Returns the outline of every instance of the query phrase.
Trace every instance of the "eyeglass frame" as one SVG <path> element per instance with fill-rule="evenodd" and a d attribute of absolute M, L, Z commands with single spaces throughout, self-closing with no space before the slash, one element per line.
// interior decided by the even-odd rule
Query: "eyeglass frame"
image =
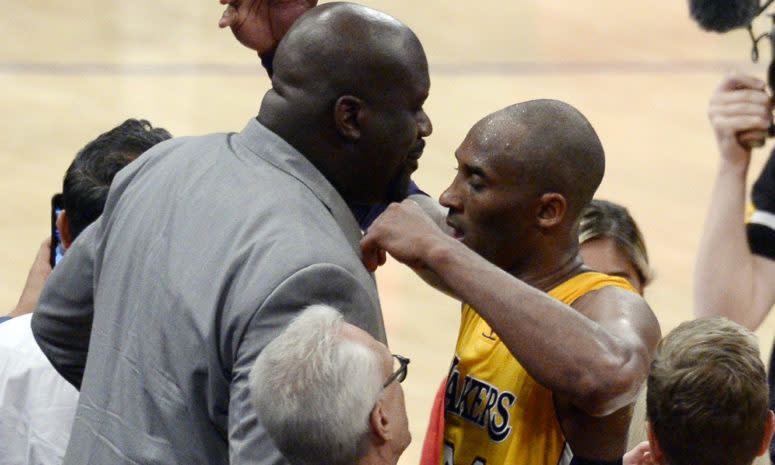
<path fill-rule="evenodd" d="M 396 354 L 392 354 L 392 357 L 399 361 L 400 365 L 398 369 L 392 373 L 390 377 L 383 383 L 383 388 L 385 388 L 391 384 L 392 382 L 397 380 L 399 384 L 404 381 L 408 373 L 408 364 L 410 363 L 410 359 L 406 357 Z"/>

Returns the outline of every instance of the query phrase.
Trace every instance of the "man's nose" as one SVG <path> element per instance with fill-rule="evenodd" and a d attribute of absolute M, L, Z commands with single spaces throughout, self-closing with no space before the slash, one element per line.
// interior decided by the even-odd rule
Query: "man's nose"
<path fill-rule="evenodd" d="M 426 137 L 432 134 L 433 129 L 431 121 L 424 109 L 419 116 L 418 123 L 418 132 L 421 137 Z"/>

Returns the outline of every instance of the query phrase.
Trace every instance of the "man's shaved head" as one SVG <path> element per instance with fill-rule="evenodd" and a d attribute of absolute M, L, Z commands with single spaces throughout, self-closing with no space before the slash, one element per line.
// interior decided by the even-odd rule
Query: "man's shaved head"
<path fill-rule="evenodd" d="M 450 186 L 440 197 L 440 203 L 449 209 L 447 223 L 454 229 L 454 236 L 494 264 L 515 274 L 526 273 L 543 261 L 555 262 L 571 260 L 578 248 L 576 226 L 583 207 L 590 202 L 604 172 L 604 153 L 597 135 L 585 117 L 569 104 L 553 100 L 534 100 L 513 105 L 488 115 L 473 126 L 456 152 L 458 173 Z"/>
<path fill-rule="evenodd" d="M 404 199 L 412 173 L 416 169 L 425 144 L 423 139 L 432 133 L 432 125 L 423 108 L 430 86 L 427 61 L 419 40 L 407 26 L 389 15 L 358 4 L 335 2 L 318 6 L 301 15 L 279 44 L 274 60 L 273 88 L 264 96 L 258 120 L 307 157 L 349 203 L 370 204 Z"/>
<path fill-rule="evenodd" d="M 346 93 L 366 97 L 379 95 L 379 81 L 386 79 L 407 79 L 406 68 L 408 64 L 419 65 L 427 69 L 426 59 L 419 40 L 408 27 L 396 19 L 382 12 L 357 4 L 341 2 L 321 4 L 300 17 L 280 43 L 274 60 L 275 73 L 273 84 L 280 92 L 284 87 L 309 89 L 313 85 L 322 96 L 332 96 Z"/>
<path fill-rule="evenodd" d="M 500 145 L 504 164 L 518 163 L 525 180 L 535 188 L 537 193 L 556 192 L 566 197 L 571 215 L 575 218 L 584 206 L 590 202 L 603 177 L 605 164 L 604 153 L 600 140 L 588 120 L 577 110 L 569 104 L 557 100 L 539 99 L 512 105 L 488 116 L 476 124 L 471 132 L 481 130 L 489 134 L 488 139 L 492 144 Z"/>

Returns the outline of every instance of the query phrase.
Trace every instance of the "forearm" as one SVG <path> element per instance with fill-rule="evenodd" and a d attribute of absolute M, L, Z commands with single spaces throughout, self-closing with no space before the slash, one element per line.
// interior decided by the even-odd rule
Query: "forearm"
<path fill-rule="evenodd" d="M 33 312 L 37 303 L 43 283 L 30 283 L 29 277 L 28 280 L 17 304 L 13 310 L 7 315 L 10 317 L 15 317 Z"/>
<path fill-rule="evenodd" d="M 699 246 L 694 273 L 694 312 L 697 317 L 723 316 L 754 329 L 761 321 L 762 315 L 752 311 L 754 277 L 753 272 L 753 256 L 748 246 L 745 228 L 745 185 L 748 163 L 733 163 L 722 160 L 713 188 L 710 207 Z"/>
<path fill-rule="evenodd" d="M 453 239 L 430 249 L 428 266 L 435 271 L 458 296 L 473 307 L 488 323 L 519 362 L 536 381 L 557 394 L 566 396 L 590 414 L 601 415 L 615 411 L 631 402 L 644 378 L 650 357 L 648 348 L 643 344 L 632 344 L 632 338 L 614 336 L 613 332 L 569 306 L 528 285 L 493 265 Z"/>
<path fill-rule="evenodd" d="M 50 237 L 42 242 L 35 259 L 28 274 L 23 291 L 15 308 L 10 312 L 8 316 L 13 317 L 28 313 L 32 313 L 36 305 L 45 282 L 52 270 L 49 260 L 50 246 Z"/>

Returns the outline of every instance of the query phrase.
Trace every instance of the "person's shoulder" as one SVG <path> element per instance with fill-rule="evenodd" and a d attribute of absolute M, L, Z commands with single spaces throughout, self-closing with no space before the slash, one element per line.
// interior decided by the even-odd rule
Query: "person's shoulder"
<path fill-rule="evenodd" d="M 629 282 L 623 278 L 617 276 L 613 276 L 591 270 L 587 268 L 582 268 L 578 273 L 562 282 L 548 292 L 549 294 L 558 299 L 567 302 L 575 302 L 593 298 L 601 293 L 601 290 L 608 289 L 618 289 L 628 293 L 637 294 L 635 290 Z M 608 291 L 603 291 L 604 296 Z"/>
<path fill-rule="evenodd" d="M 180 155 L 187 155 L 194 154 L 203 155 L 217 149 L 228 149 L 228 139 L 234 133 L 213 133 L 202 135 L 190 135 L 175 137 L 160 142 L 149 149 L 140 158 L 151 158 L 173 153 Z"/>
<path fill-rule="evenodd" d="M 319 206 L 317 211 L 310 208 L 308 214 L 281 216 L 276 223 L 276 227 L 269 234 L 276 235 L 276 240 L 272 242 L 276 253 L 289 255 L 291 261 L 302 267 L 320 263 L 328 263 L 350 268 L 355 264 L 362 267 L 358 252 L 355 248 L 355 244 L 351 244 L 341 227 L 323 206 Z M 301 204 L 296 207 L 302 210 L 306 208 L 307 204 Z M 293 205 L 284 205 L 282 209 L 292 209 Z"/>
<path fill-rule="evenodd" d="M 294 274 L 317 275 L 323 280 L 328 279 L 327 275 L 344 277 L 365 283 L 373 281 L 361 260 L 357 242 L 350 237 L 323 204 L 316 198 L 298 198 L 275 206 L 265 214 L 254 217 L 248 227 L 256 232 L 243 235 L 249 239 L 250 260 L 269 268 L 263 270 L 261 279 L 265 279 L 268 274 L 279 280 L 286 279 Z M 360 235 L 359 231 L 352 231 Z"/>
<path fill-rule="evenodd" d="M 38 369 L 53 369 L 36 342 L 31 327 L 32 313 L 15 317 L 0 324 L 0 372 L 9 377 L 12 371 L 16 375 Z M 4 370 L 2 361 L 7 364 Z"/>
<path fill-rule="evenodd" d="M 596 319 L 595 315 L 609 317 L 613 314 L 624 315 L 631 315 L 650 319 L 654 319 L 654 314 L 644 297 L 639 294 L 622 278 L 606 275 L 602 275 L 595 285 L 591 287 L 570 305 L 590 317 Z"/>
<path fill-rule="evenodd" d="M 222 133 L 216 133 L 205 135 L 176 137 L 159 142 L 144 152 L 129 164 L 115 176 L 118 181 L 135 178 L 138 174 L 151 171 L 156 174 L 161 175 L 172 170 L 176 172 L 180 165 L 190 165 L 199 162 L 207 162 L 208 158 L 219 151 L 228 149 L 228 134 Z"/>
<path fill-rule="evenodd" d="M 36 344 L 32 338 L 32 333 L 30 323 L 32 317 L 32 313 L 28 313 L 12 318 L 0 323 L 0 348 L 8 349 L 9 348 L 22 348 L 28 346 L 30 341 L 34 345 Z"/>
<path fill-rule="evenodd" d="M 622 286 L 614 284 L 601 287 L 590 293 L 591 298 L 599 298 L 614 299 L 618 301 L 645 306 L 648 307 L 648 302 L 630 286 Z"/>

